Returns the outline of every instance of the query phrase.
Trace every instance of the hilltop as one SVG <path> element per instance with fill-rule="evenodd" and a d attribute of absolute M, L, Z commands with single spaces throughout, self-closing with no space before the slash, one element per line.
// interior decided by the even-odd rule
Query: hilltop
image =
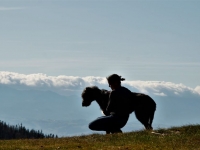
<path fill-rule="evenodd" d="M 67 137 L 52 139 L 33 139 L 25 140 L 27 139 L 19 140 L 0 140 L 0 149 L 5 149 L 9 150 L 14 149 L 49 149 L 69 149 L 73 150 L 80 149 L 88 150 L 92 149 L 97 150 L 95 149 L 108 150 L 114 150 L 118 149 L 123 150 L 134 150 L 132 149 L 141 150 L 163 150 L 176 149 L 186 150 L 190 149 L 194 150 L 200 150 L 200 125 L 189 125 L 187 126 L 178 127 L 174 127 L 167 129 L 161 129 L 153 131 L 154 132 L 142 131 L 132 132 L 120 134 L 107 135 L 97 134 L 85 135 L 79 136 Z"/>

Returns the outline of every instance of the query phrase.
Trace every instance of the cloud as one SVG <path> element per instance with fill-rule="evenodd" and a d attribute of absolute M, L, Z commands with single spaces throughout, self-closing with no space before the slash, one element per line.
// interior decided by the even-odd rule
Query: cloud
<path fill-rule="evenodd" d="M 68 95 L 82 92 L 83 89 L 87 86 L 98 85 L 98 86 L 102 84 L 106 86 L 106 79 L 104 79 L 100 77 L 84 77 L 66 76 L 62 75 L 58 76 L 48 76 L 45 74 L 37 73 L 39 74 L 28 74 L 28 75 L 11 72 L 0 72 L 0 84 L 9 86 L 14 88 L 23 89 L 31 89 L 44 90 L 48 90 L 56 92 L 64 95 Z"/>
<path fill-rule="evenodd" d="M 200 94 L 200 86 L 197 86 L 194 90 L 198 93 Z"/>
<path fill-rule="evenodd" d="M 49 76 L 45 74 L 37 73 L 39 74 L 22 74 L 11 72 L 7 72 L 4 71 L 0 72 L 0 85 L 6 85 L 13 88 L 20 89 L 25 89 L 30 90 L 28 89 L 43 90 L 49 90 L 63 95 L 67 95 L 80 94 L 85 87 L 89 86 L 93 86 L 95 85 L 102 89 L 103 88 L 109 90 L 110 90 L 108 86 L 107 81 L 105 77 L 99 77 L 89 76 L 85 77 L 71 76 L 59 75 L 61 76 Z M 125 81 L 121 83 L 125 86 L 131 90 L 131 91 L 144 93 L 153 96 L 160 96 L 164 97 L 169 96 L 181 96 L 188 97 L 192 95 L 199 96 L 200 96 L 200 85 L 193 89 L 182 84 L 176 84 L 171 82 L 157 81 Z"/>
<path fill-rule="evenodd" d="M 199 96 L 200 96 L 200 93 L 197 92 L 197 90 L 190 87 L 188 87 L 180 83 L 181 84 L 176 84 L 171 82 L 159 81 L 128 81 L 124 83 L 134 91 L 134 90 L 140 92 L 152 95 L 163 96 L 179 96 L 188 97 L 192 95 Z"/>

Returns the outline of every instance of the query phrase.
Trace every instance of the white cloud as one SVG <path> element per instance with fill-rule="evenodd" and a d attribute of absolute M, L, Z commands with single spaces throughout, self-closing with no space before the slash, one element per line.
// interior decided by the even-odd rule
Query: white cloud
<path fill-rule="evenodd" d="M 194 90 L 200 94 L 200 86 L 197 86 Z"/>
<path fill-rule="evenodd" d="M 39 74 L 28 74 L 28 75 L 11 72 L 0 72 L 0 84 L 1 84 L 20 89 L 30 89 L 45 90 L 49 90 L 65 95 L 73 94 L 82 92 L 83 89 L 87 86 L 98 85 L 98 86 L 102 84 L 106 86 L 106 79 L 104 79 L 100 77 L 85 77 L 65 76 L 64 75 L 58 76 L 48 76 L 45 74 L 37 73 Z"/>
<path fill-rule="evenodd" d="M 176 84 L 171 82 L 157 81 L 125 81 L 126 85 L 130 87 L 133 90 L 137 90 L 135 91 L 141 92 L 152 95 L 169 96 L 187 96 L 196 95 L 198 94 L 197 90 L 194 89 L 186 86 L 180 83 L 181 84 Z"/>
<path fill-rule="evenodd" d="M 45 74 L 37 73 L 39 74 L 28 74 L 28 75 L 11 72 L 0 72 L 0 84 L 19 89 L 29 89 L 44 90 L 48 90 L 56 92 L 60 94 L 65 95 L 80 94 L 85 87 L 90 86 L 96 85 L 100 88 L 109 89 L 106 78 L 104 77 L 97 77 L 89 76 L 85 77 L 67 76 L 62 75 L 58 76 L 48 76 Z M 126 87 L 128 88 L 132 91 L 145 93 L 150 95 L 161 96 L 187 96 L 196 95 L 200 96 L 200 86 L 199 86 L 194 89 L 186 86 L 182 84 L 177 84 L 169 82 L 159 81 L 125 81 L 121 83 Z"/>

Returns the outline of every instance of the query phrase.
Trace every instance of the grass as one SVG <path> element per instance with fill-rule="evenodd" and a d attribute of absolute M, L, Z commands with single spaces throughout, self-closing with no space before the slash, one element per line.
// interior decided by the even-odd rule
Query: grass
<path fill-rule="evenodd" d="M 80 136 L 69 137 L 53 139 L 33 139 L 27 140 L 29 139 L 17 140 L 0 140 L 0 149 L 5 150 L 23 150 L 27 149 L 38 150 L 53 150 L 58 149 L 63 150 L 61 149 L 74 150 L 200 150 L 200 125 L 187 125 L 189 126 L 175 127 L 168 129 L 160 129 L 153 132 L 142 131 L 108 135 L 96 134 Z"/>

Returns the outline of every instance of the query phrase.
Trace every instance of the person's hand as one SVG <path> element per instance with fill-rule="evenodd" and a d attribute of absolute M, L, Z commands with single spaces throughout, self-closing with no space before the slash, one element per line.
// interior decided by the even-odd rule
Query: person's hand
<path fill-rule="evenodd" d="M 103 114 L 106 116 L 109 116 L 111 114 L 109 112 L 105 110 L 104 112 L 103 110 Z"/>

